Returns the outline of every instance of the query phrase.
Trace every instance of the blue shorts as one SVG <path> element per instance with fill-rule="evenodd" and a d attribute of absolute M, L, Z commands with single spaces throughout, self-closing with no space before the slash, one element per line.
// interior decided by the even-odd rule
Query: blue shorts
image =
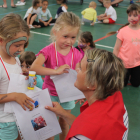
<path fill-rule="evenodd" d="M 59 96 L 51 96 L 52 103 L 53 102 L 59 102 L 60 104 L 63 108 L 63 109 L 68 110 L 72 110 L 75 106 L 75 101 L 71 101 L 63 103 L 60 103 L 60 101 L 58 97 Z"/>
<path fill-rule="evenodd" d="M 10 122 L 6 123 L 0 123 L 0 140 L 13 140 L 17 139 L 18 135 L 18 130 L 15 122 Z"/>

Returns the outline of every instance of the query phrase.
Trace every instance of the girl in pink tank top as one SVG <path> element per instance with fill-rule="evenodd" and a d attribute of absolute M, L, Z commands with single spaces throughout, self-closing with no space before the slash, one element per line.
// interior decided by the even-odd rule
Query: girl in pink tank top
<path fill-rule="evenodd" d="M 57 94 L 54 83 L 53 82 L 50 78 L 50 75 L 56 75 L 66 73 L 68 72 L 67 69 L 76 69 L 77 66 L 78 68 L 78 64 L 82 57 L 82 55 L 77 49 L 72 46 L 75 42 L 80 29 L 80 22 L 79 17 L 74 14 L 70 12 L 65 12 L 60 15 L 56 21 L 56 22 L 51 31 L 51 38 L 53 39 L 53 43 L 52 43 L 48 46 L 47 46 L 40 51 L 39 51 L 37 59 L 35 60 L 31 67 L 31 70 L 37 71 L 35 72 L 40 75 L 45 75 L 45 77 L 43 85 L 43 89 L 48 88 L 52 101 L 56 101 L 59 102 L 58 94 Z M 69 130 L 69 126 L 65 121 L 65 120 L 60 117 L 59 116 L 60 127 L 61 125 L 62 132 L 60 135 L 60 140 L 64 140 Z M 68 112 L 72 112 L 71 111 L 75 106 L 74 100 L 70 102 L 60 103 L 64 109 Z M 51 140 L 55 138 L 50 138 Z M 41 65 L 45 64 L 44 65 L 44 66 Z M 66 93 L 67 95 L 67 90 Z"/>

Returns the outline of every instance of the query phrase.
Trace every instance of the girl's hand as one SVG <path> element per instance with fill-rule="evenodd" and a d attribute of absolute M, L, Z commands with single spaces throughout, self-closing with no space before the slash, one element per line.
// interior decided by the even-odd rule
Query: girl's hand
<path fill-rule="evenodd" d="M 66 64 L 61 66 L 55 70 L 57 75 L 64 74 L 62 73 L 67 73 L 69 72 L 65 69 L 70 69 L 70 66 Z"/>
<path fill-rule="evenodd" d="M 45 22 L 44 25 L 47 26 L 50 24 L 47 22 Z"/>
<path fill-rule="evenodd" d="M 37 83 L 37 80 L 36 82 L 37 77 L 34 77 L 34 82 L 33 83 L 35 87 Z M 29 76 L 28 76 L 24 79 L 27 80 L 29 79 Z"/>
<path fill-rule="evenodd" d="M 80 105 L 85 102 L 86 98 L 82 98 L 84 99 L 80 99 L 75 102 L 76 105 L 79 101 L 79 103 Z"/>
<path fill-rule="evenodd" d="M 16 93 L 17 92 L 13 93 L 14 94 L 14 99 L 18 104 L 20 104 L 23 109 L 26 110 L 25 106 L 29 109 L 33 108 L 34 107 L 32 103 L 34 103 L 34 100 L 31 99 L 31 98 L 30 98 L 25 94 L 24 93 Z M 31 103 L 31 102 L 33 102 Z"/>
<path fill-rule="evenodd" d="M 57 102 L 52 102 L 53 106 L 54 107 L 46 106 L 45 105 L 45 109 L 47 109 L 53 112 L 59 117 L 63 117 L 65 114 L 66 112 L 67 114 L 66 110 L 63 109 L 61 105 Z"/>

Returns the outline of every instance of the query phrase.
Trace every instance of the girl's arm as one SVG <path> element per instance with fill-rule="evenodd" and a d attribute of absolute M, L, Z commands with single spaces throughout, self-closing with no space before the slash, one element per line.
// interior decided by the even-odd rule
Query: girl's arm
<path fill-rule="evenodd" d="M 0 104 L 3 103 L 14 101 L 21 105 L 24 110 L 26 110 L 25 106 L 30 109 L 32 106 L 33 108 L 33 106 L 31 102 L 35 103 L 34 102 L 34 101 L 25 94 L 24 93 L 20 93 L 12 92 L 14 93 L 2 94 L 0 96 Z"/>
<path fill-rule="evenodd" d="M 39 22 L 42 22 L 44 24 L 46 22 L 44 21 L 40 19 L 39 18 Z"/>
<path fill-rule="evenodd" d="M 97 17 L 97 13 L 96 10 L 93 18 L 95 20 L 93 21 L 95 24 Z"/>
<path fill-rule="evenodd" d="M 99 17 L 103 17 L 106 16 L 106 13 L 99 15 Z"/>
<path fill-rule="evenodd" d="M 113 54 L 114 52 L 114 55 L 118 56 L 119 51 L 122 44 L 122 41 L 121 40 L 117 38 L 116 43 L 114 47 Z"/>
<path fill-rule="evenodd" d="M 53 103 L 53 107 L 47 106 L 45 108 L 53 112 L 58 116 L 62 118 L 70 125 L 72 125 L 72 124 L 76 118 L 76 116 L 75 116 L 63 109 L 59 103 L 57 102 L 51 102 Z"/>
<path fill-rule="evenodd" d="M 51 16 L 48 22 L 49 25 L 52 20 L 52 18 Z"/>
<path fill-rule="evenodd" d="M 80 67 L 80 63 L 77 63 L 75 69 L 76 70 L 78 70 L 76 69 Z"/>
<path fill-rule="evenodd" d="M 84 9 L 81 13 L 83 16 L 85 14 L 85 10 Z"/>
<path fill-rule="evenodd" d="M 52 20 L 52 16 L 49 20 L 50 21 L 44 22 L 46 21 L 41 21 L 43 22 L 45 26 L 49 25 Z"/>
<path fill-rule="evenodd" d="M 36 71 L 37 75 L 57 75 L 60 74 L 69 72 L 65 70 L 70 68 L 69 65 L 66 64 L 59 67 L 60 68 L 55 69 L 47 68 L 42 65 L 44 64 L 46 60 L 45 61 L 45 56 L 43 54 L 39 54 L 39 55 L 36 59 L 31 66 L 30 70 Z"/>
<path fill-rule="evenodd" d="M 112 16 L 110 15 L 106 16 L 105 16 L 101 18 L 102 20 L 107 19 L 108 19 Z"/>
<path fill-rule="evenodd" d="M 30 12 L 27 18 L 27 25 L 31 24 L 29 22 L 29 20 L 32 14 Z"/>

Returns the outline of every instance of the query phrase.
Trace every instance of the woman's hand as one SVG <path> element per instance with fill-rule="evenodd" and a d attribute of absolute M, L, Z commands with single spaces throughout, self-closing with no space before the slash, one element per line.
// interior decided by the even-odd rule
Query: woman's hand
<path fill-rule="evenodd" d="M 65 117 L 66 112 L 67 114 L 66 110 L 63 109 L 61 105 L 57 102 L 52 102 L 53 106 L 54 107 L 46 106 L 45 105 L 45 109 L 47 109 L 55 113 L 58 117 L 62 117 L 62 119 L 64 115 Z"/>
<path fill-rule="evenodd" d="M 64 73 L 68 73 L 68 69 L 70 69 L 70 66 L 66 64 L 61 66 L 55 70 L 57 75 L 63 74 Z"/>
<path fill-rule="evenodd" d="M 31 110 L 31 108 L 33 108 L 35 106 L 32 103 L 34 103 L 34 100 L 33 100 L 27 96 L 26 94 L 23 93 L 16 93 L 17 92 L 13 93 L 14 94 L 14 101 L 16 101 L 17 103 L 20 104 L 23 109 L 26 110 L 25 106 L 26 107 Z M 31 102 L 33 102 L 31 103 Z"/>
<path fill-rule="evenodd" d="M 80 105 L 85 102 L 86 98 L 82 98 L 84 99 L 80 99 L 75 102 L 76 105 L 79 101 L 79 103 Z"/>
<path fill-rule="evenodd" d="M 45 107 L 45 108 L 53 112 L 59 117 L 63 118 L 69 125 L 73 125 L 72 124 L 76 118 L 76 117 L 69 112 L 68 112 L 62 108 L 60 104 L 57 102 L 52 102 L 53 106 L 54 107 L 46 106 Z"/>

